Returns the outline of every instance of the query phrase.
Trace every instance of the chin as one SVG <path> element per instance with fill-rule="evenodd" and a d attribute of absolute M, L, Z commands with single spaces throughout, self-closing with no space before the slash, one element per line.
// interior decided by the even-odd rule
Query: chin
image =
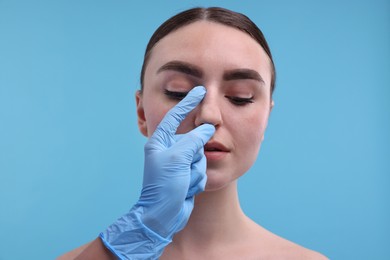
<path fill-rule="evenodd" d="M 236 178 L 233 178 L 229 177 L 229 175 L 221 173 L 221 172 L 211 170 L 207 170 L 207 180 L 205 190 L 205 192 L 210 192 L 220 190 L 224 188 L 235 181 Z"/>

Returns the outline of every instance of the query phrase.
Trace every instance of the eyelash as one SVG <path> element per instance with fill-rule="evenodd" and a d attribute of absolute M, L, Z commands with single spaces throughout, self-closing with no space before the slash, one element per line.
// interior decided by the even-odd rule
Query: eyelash
<path fill-rule="evenodd" d="M 165 95 L 169 97 L 169 98 L 173 100 L 177 100 L 179 101 L 183 99 L 188 93 L 189 92 L 182 92 L 170 91 L 165 89 L 164 92 Z"/>
<path fill-rule="evenodd" d="M 230 100 L 230 102 L 237 106 L 244 106 L 254 102 L 253 97 L 248 98 L 244 98 L 231 96 L 224 96 Z"/>
<path fill-rule="evenodd" d="M 254 102 L 253 97 L 248 98 L 244 98 L 232 96 L 225 96 L 231 103 L 237 106 L 244 106 Z M 182 92 L 170 91 L 165 89 L 164 92 L 164 94 L 170 98 L 170 99 L 179 101 L 183 99 L 188 93 L 189 92 Z"/>

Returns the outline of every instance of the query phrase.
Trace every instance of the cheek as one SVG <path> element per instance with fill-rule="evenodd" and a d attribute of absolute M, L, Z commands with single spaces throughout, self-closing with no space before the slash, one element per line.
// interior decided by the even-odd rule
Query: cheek
<path fill-rule="evenodd" d="M 145 108 L 145 115 L 146 119 L 148 136 L 150 137 L 154 132 L 158 125 L 162 120 L 168 111 L 176 105 L 176 103 L 163 103 L 158 100 L 154 100 L 148 104 Z M 182 121 L 177 130 L 177 134 L 183 134 L 188 132 L 195 128 L 194 125 L 195 115 L 195 111 L 188 113 L 186 118 Z"/>
<path fill-rule="evenodd" d="M 247 148 L 249 147 L 254 148 L 252 147 L 257 147 L 261 141 L 262 137 L 262 130 L 261 132 L 262 127 L 261 127 L 260 123 L 252 120 L 247 120 L 249 121 L 243 121 L 241 127 L 240 138 Z"/>
<path fill-rule="evenodd" d="M 268 114 L 264 113 L 259 113 L 259 109 L 256 112 L 250 113 L 246 116 L 242 116 L 240 122 L 236 123 L 235 130 L 239 140 L 238 140 L 241 144 L 236 145 L 240 145 L 241 149 L 245 150 L 244 153 L 251 154 L 256 157 L 262 141 L 266 127 L 268 118 Z"/>
<path fill-rule="evenodd" d="M 145 109 L 145 113 L 147 128 L 148 137 L 150 137 L 154 132 L 158 125 L 162 120 L 171 107 L 169 106 L 163 105 L 159 104 L 161 105 L 150 106 L 146 106 L 151 109 Z"/>
<path fill-rule="evenodd" d="M 195 128 L 195 111 L 191 111 L 187 116 L 181 123 L 177 130 L 177 133 L 180 134 L 184 134 L 189 132 Z"/>

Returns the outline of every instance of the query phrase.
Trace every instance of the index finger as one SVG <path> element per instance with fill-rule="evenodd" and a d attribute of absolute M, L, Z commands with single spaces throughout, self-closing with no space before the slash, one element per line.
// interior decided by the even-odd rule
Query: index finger
<path fill-rule="evenodd" d="M 197 86 L 192 89 L 186 96 L 184 99 L 179 102 L 179 103 L 169 110 L 160 123 L 157 127 L 155 133 L 157 132 L 160 134 L 165 134 L 170 136 L 174 136 L 180 124 L 188 114 L 190 112 L 201 102 L 207 90 L 202 86 Z"/>

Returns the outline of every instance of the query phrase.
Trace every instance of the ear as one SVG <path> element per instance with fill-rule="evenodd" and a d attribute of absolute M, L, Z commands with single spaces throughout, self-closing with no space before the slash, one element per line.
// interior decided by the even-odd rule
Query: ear
<path fill-rule="evenodd" d="M 141 133 L 146 137 L 148 136 L 147 133 L 147 127 L 144 109 L 143 106 L 143 99 L 142 94 L 140 90 L 138 90 L 135 95 L 136 101 L 136 106 L 138 121 L 138 127 Z"/>
<path fill-rule="evenodd" d="M 271 100 L 269 114 L 270 115 L 272 110 L 274 106 L 274 100 Z M 261 142 L 265 141 L 264 140 L 264 134 L 263 134 Z M 268 122 L 267 123 L 268 125 Z"/>

